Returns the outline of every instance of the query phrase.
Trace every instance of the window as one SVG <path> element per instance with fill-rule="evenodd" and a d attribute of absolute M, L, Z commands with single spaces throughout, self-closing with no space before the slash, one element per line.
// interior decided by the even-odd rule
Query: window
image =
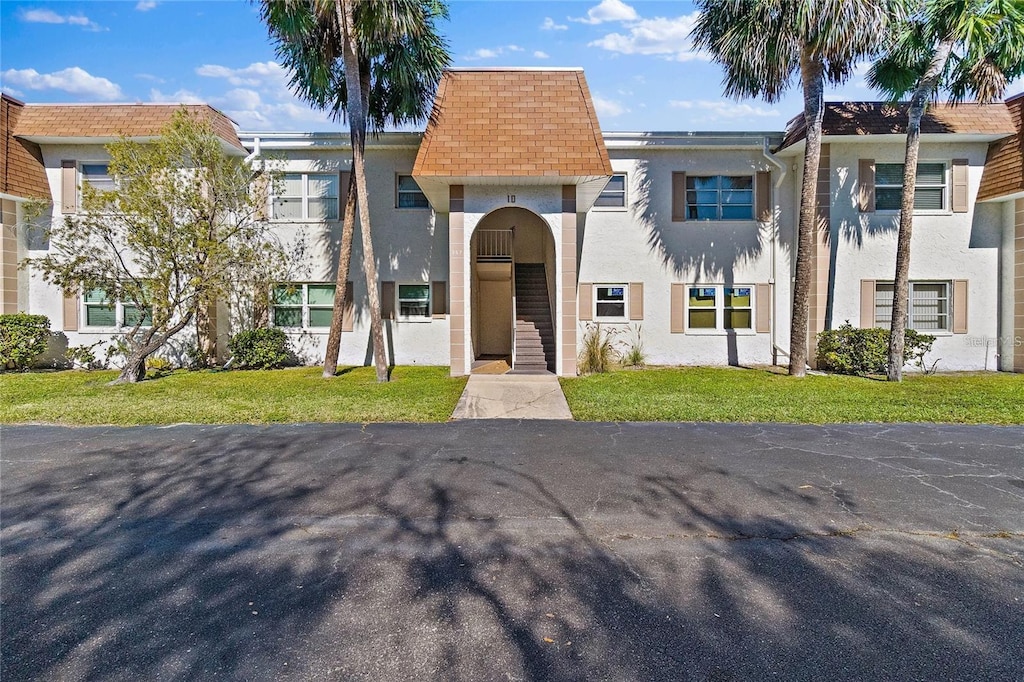
<path fill-rule="evenodd" d="M 274 326 L 289 328 L 329 328 L 332 320 L 335 285 L 324 283 L 290 283 L 277 285 L 274 289 L 272 318 Z"/>
<path fill-rule="evenodd" d="M 626 174 L 614 174 L 608 182 L 604 189 L 599 196 L 595 203 L 595 207 L 614 207 L 621 208 L 626 206 Z"/>
<path fill-rule="evenodd" d="M 754 215 L 753 208 L 754 201 L 753 180 L 752 176 L 696 176 L 686 175 L 686 216 L 688 220 L 752 220 Z"/>
<path fill-rule="evenodd" d="M 339 179 L 337 174 L 289 173 L 283 176 L 279 195 L 273 198 L 273 219 L 314 220 L 338 220 L 339 212 Z"/>
<path fill-rule="evenodd" d="M 946 208 L 945 197 L 946 192 L 945 163 L 918 163 L 915 193 L 914 208 L 918 210 L 942 210 Z M 875 209 L 879 211 L 899 211 L 901 206 L 904 163 L 877 163 L 875 174 Z"/>
<path fill-rule="evenodd" d="M 627 319 L 626 300 L 627 284 L 618 285 L 596 285 L 595 306 L 595 319 Z"/>
<path fill-rule="evenodd" d="M 418 283 L 416 284 L 398 284 L 397 289 L 399 319 L 431 319 L 430 306 L 430 285 L 426 283 Z"/>
<path fill-rule="evenodd" d="M 140 314 L 140 308 L 132 303 L 123 303 L 119 301 L 110 302 L 103 290 L 95 289 L 85 293 L 83 300 L 85 312 L 84 318 L 86 327 L 103 327 L 108 328 L 133 327 L 141 321 L 141 326 L 150 326 L 152 322 L 151 312 L 146 310 L 144 316 Z"/>
<path fill-rule="evenodd" d="M 412 176 L 408 175 L 399 175 L 397 178 L 397 197 L 396 204 L 397 208 L 429 208 L 429 202 Z"/>
<path fill-rule="evenodd" d="M 949 282 L 911 282 L 909 295 L 908 328 L 920 331 L 949 331 L 950 325 Z M 884 328 L 891 328 L 894 287 L 893 283 L 875 283 L 875 325 Z"/>
<path fill-rule="evenodd" d="M 115 189 L 115 184 L 113 178 L 109 175 L 108 164 L 82 164 L 81 168 L 82 184 L 88 184 L 99 191 L 109 191 Z"/>
<path fill-rule="evenodd" d="M 686 319 L 688 330 L 753 330 L 753 286 L 711 286 L 701 285 L 688 287 Z"/>

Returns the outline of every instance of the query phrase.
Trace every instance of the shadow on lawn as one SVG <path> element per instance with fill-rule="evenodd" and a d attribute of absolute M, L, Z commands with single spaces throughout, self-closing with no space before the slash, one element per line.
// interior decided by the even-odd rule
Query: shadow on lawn
<path fill-rule="evenodd" d="M 721 468 L 655 457 L 639 472 L 607 458 L 587 464 L 601 471 L 603 492 L 583 503 L 571 492 L 573 472 L 529 449 L 530 440 L 483 428 L 470 447 L 448 427 L 379 427 L 329 426 L 310 435 L 301 429 L 140 430 L 102 446 L 107 431 L 97 430 L 74 461 L 26 475 L 5 473 L 3 493 L 3 679 L 127 679 L 274 679 L 291 673 L 297 678 L 590 680 L 595 679 L 729 680 L 800 676 L 802 670 L 829 679 L 1007 678 L 1024 624 L 1021 608 L 965 563 L 956 565 L 922 542 L 912 557 L 888 544 L 860 547 L 855 539 L 818 536 L 781 519 L 774 509 L 813 508 L 830 503 L 790 485 L 766 485 Z M 603 530 L 605 522 L 626 513 L 666 530 L 656 550 L 628 532 Z M 764 514 L 741 514 L 732 503 L 737 492 L 765 500 Z M 430 453 L 411 443 L 418 428 L 448 440 Z M 1001 623 L 989 632 L 970 631 L 966 622 Z M 847 495 L 844 506 L 855 512 L 856 500 Z"/>

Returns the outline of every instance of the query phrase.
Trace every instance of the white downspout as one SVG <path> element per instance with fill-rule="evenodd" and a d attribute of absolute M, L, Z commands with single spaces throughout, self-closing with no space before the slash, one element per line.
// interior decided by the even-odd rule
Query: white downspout
<path fill-rule="evenodd" d="M 247 165 L 251 163 L 254 159 L 260 155 L 261 151 L 261 141 L 260 137 L 253 137 L 253 151 L 249 155 L 244 158 L 243 162 Z"/>
<path fill-rule="evenodd" d="M 772 216 L 771 220 L 770 279 L 772 302 L 772 312 L 770 332 L 770 337 L 773 359 L 777 356 L 777 326 L 778 310 L 777 289 L 776 285 L 777 263 L 776 249 L 777 245 L 778 225 L 777 211 L 780 188 L 787 174 L 787 169 L 785 165 L 777 161 L 769 149 L 769 137 L 764 137 L 762 153 L 765 159 L 781 171 L 775 185 L 771 204 Z"/>

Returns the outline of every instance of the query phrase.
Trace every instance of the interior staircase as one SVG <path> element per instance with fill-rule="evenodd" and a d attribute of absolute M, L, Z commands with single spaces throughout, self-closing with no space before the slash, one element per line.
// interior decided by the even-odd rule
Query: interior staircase
<path fill-rule="evenodd" d="M 515 335 L 515 358 L 512 371 L 555 371 L 555 341 L 548 295 L 544 264 L 530 264 L 516 263 L 515 267 L 516 316 Z"/>

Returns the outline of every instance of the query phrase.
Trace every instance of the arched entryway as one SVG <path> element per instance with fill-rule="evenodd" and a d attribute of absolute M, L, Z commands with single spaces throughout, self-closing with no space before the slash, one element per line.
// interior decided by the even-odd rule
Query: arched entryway
<path fill-rule="evenodd" d="M 504 361 L 515 371 L 555 371 L 556 361 L 555 293 L 556 271 L 555 243 L 549 226 L 540 216 L 524 208 L 507 207 L 496 210 L 482 218 L 473 233 L 471 241 L 471 277 L 470 282 L 472 358 L 475 366 Z"/>

